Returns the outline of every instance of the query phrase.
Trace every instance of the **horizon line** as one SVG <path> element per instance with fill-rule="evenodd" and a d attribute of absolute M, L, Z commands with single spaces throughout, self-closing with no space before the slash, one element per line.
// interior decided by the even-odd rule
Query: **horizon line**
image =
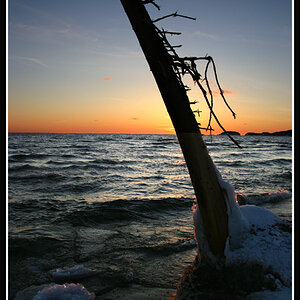
<path fill-rule="evenodd" d="M 110 135 L 114 135 L 112 134 L 119 135 L 117 134 L 122 135 L 122 134 L 127 135 L 176 135 L 176 132 L 172 133 L 132 133 L 106 132 L 29 132 L 31 131 L 26 132 L 10 131 L 12 132 L 7 131 L 8 134 L 99 134 L 106 135 L 104 134 Z M 272 132 L 264 131 L 263 132 L 253 131 L 246 132 L 245 134 L 242 134 L 237 131 L 227 131 L 229 134 L 234 132 L 238 133 L 239 136 L 244 136 L 248 133 L 261 134 L 268 133 L 273 134 L 273 133 L 289 131 L 293 131 L 293 129 L 289 129 L 285 130 L 281 130 Z M 201 132 L 201 135 L 208 136 L 213 136 L 224 135 L 224 131 L 218 134 L 206 134 Z"/>

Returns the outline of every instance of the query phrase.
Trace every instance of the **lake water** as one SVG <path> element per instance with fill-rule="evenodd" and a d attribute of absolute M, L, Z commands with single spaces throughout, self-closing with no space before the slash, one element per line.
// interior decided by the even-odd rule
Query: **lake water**
<path fill-rule="evenodd" d="M 194 259 L 197 249 L 193 234 L 192 208 L 194 194 L 183 156 L 175 135 L 68 134 L 8 134 L 8 218 L 9 266 L 9 295 L 12 300 L 17 292 L 31 286 L 59 282 L 79 282 L 102 299 L 115 299 L 122 294 L 125 298 L 133 290 L 146 290 L 156 289 L 163 297 L 176 290 L 176 286 L 185 269 Z M 225 136 L 204 136 L 209 152 L 223 179 L 231 183 L 236 192 L 244 195 L 247 203 L 262 206 L 276 213 L 281 218 L 292 221 L 292 138 L 287 136 L 241 136 L 235 137 L 243 148 L 239 149 Z M 60 278 L 55 276 L 55 271 L 73 267 L 91 270 L 89 276 L 80 276 Z"/>

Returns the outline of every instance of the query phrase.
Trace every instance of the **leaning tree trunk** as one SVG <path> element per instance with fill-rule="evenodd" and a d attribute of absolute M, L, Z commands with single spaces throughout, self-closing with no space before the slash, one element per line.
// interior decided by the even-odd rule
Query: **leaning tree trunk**
<path fill-rule="evenodd" d="M 226 240 L 228 236 L 228 219 L 225 199 L 219 184 L 217 176 L 212 162 L 201 134 L 198 124 L 190 107 L 189 100 L 184 87 L 179 81 L 172 66 L 172 60 L 156 30 L 141 0 L 120 0 L 136 35 L 155 79 L 166 107 L 171 119 L 187 165 L 197 201 L 203 226 L 202 230 L 205 236 L 209 249 L 200 249 L 200 253 L 201 257 L 209 257 L 205 251 L 210 251 L 218 263 L 222 263 L 224 256 L 224 251 Z"/>

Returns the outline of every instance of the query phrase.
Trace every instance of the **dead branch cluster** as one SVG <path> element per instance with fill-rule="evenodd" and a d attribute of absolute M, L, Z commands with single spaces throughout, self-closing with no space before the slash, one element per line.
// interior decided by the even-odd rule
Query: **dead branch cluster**
<path fill-rule="evenodd" d="M 214 103 L 213 95 L 208 78 L 208 74 L 209 66 L 212 66 L 212 69 L 217 86 L 222 99 L 227 107 L 231 112 L 234 118 L 236 118 L 236 113 L 232 110 L 224 96 L 224 92 L 221 87 L 219 82 L 215 63 L 212 57 L 207 55 L 202 57 L 180 57 L 177 53 L 175 49 L 180 47 L 183 45 L 171 45 L 167 38 L 167 35 L 179 35 L 182 33 L 178 32 L 168 31 L 163 29 L 159 29 L 156 25 L 154 25 L 159 36 L 162 40 L 166 49 L 170 56 L 171 63 L 179 82 L 185 89 L 187 91 L 192 90 L 183 83 L 183 76 L 186 74 L 190 75 L 194 82 L 199 88 L 203 95 L 210 112 L 209 117 L 208 124 L 204 129 L 199 122 L 198 124 L 200 129 L 203 129 L 210 132 L 214 130 L 211 125 L 213 116 L 216 122 L 226 135 L 239 147 L 241 147 L 233 137 L 227 132 L 218 119 L 213 109 Z M 176 12 L 156 19 L 151 21 L 154 23 L 170 17 L 180 17 L 192 20 L 196 20 L 196 18 L 191 17 L 179 14 Z M 199 73 L 196 63 L 198 61 L 206 61 L 204 76 Z M 143 4 L 151 4 L 160 9 L 160 7 L 152 0 L 142 0 Z M 192 111 L 200 116 L 200 109 Z M 189 104 L 192 105 L 198 103 L 198 101 L 190 101 Z M 203 87 L 205 82 L 207 90 Z"/>

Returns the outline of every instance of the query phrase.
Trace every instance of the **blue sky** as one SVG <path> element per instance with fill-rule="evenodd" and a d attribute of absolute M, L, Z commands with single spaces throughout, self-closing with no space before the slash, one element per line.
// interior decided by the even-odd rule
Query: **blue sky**
<path fill-rule="evenodd" d="M 151 125 L 151 118 L 167 130 L 171 125 L 148 66 L 120 2 L 116 0 L 88 0 L 84 1 L 72 0 L 55 0 L 49 1 L 27 0 L 8 0 L 8 85 L 9 125 L 12 131 L 24 124 L 24 131 L 29 130 L 32 125 L 37 131 L 40 121 L 37 116 L 49 113 L 47 121 L 53 130 L 59 130 L 58 123 L 68 125 L 65 130 L 80 131 L 80 124 L 88 131 L 88 121 L 84 125 L 80 123 L 80 115 L 83 120 L 93 120 L 94 132 L 109 131 L 107 115 L 120 127 L 109 129 L 121 132 L 128 130 L 129 120 L 139 120 L 131 126 L 138 128 L 146 126 L 150 132 L 152 126 L 158 131 L 159 125 Z M 220 104 L 219 113 L 230 128 L 242 131 L 272 131 L 291 128 L 292 108 L 292 1 L 282 0 L 236 1 L 156 0 L 161 7 L 160 12 L 152 5 L 146 6 L 153 19 L 177 11 L 182 14 L 197 17 L 196 21 L 177 18 L 169 18 L 157 24 L 163 28 L 182 32 L 181 36 L 171 38 L 172 43 L 184 45 L 177 52 L 183 56 L 201 56 L 208 54 L 213 57 L 216 63 L 222 87 L 231 92 L 229 101 L 237 114 L 239 120 L 231 124 L 224 108 Z M 197 92 L 191 91 L 191 97 L 198 97 Z M 40 130 L 47 130 L 44 123 Z M 117 113 L 121 109 L 122 116 Z M 30 125 L 30 120 L 35 122 Z"/>

